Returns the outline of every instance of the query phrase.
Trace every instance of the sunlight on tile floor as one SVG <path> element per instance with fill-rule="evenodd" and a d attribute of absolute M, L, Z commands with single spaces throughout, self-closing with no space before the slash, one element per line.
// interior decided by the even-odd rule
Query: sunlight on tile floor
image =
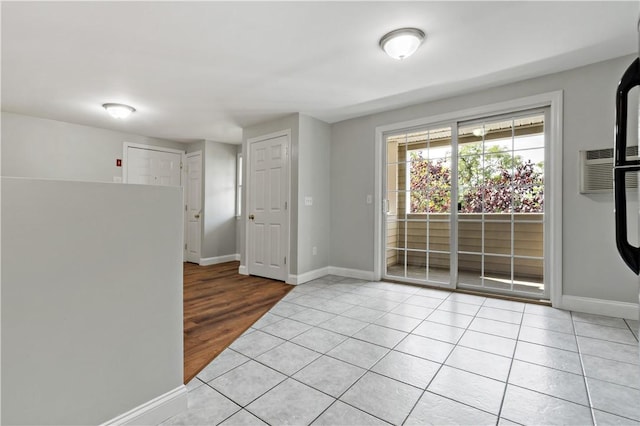
<path fill-rule="evenodd" d="M 328 276 L 296 287 L 189 383 L 189 410 L 163 423 L 169 425 L 221 424 L 226 425 L 386 425 L 461 424 L 465 425 L 554 424 L 640 424 L 640 360 L 638 350 L 638 322 L 564 311 L 543 306 L 474 296 L 412 286 Z"/>

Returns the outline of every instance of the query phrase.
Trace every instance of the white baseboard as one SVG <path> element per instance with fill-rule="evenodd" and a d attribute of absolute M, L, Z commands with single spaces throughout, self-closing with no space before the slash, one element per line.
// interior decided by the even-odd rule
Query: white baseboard
<path fill-rule="evenodd" d="M 561 309 L 569 310 L 591 314 L 601 315 L 629 319 L 638 320 L 640 313 L 640 309 L 638 304 L 633 303 L 613 301 L 576 296 L 562 295 Z"/>
<path fill-rule="evenodd" d="M 245 265 L 240 265 L 239 268 L 238 273 L 242 275 L 249 275 L 247 266 Z"/>
<path fill-rule="evenodd" d="M 230 254 L 232 255 L 227 255 L 215 257 L 203 258 L 200 259 L 199 264 L 201 266 L 206 266 L 223 263 L 232 261 L 236 261 L 240 260 L 240 254 Z"/>
<path fill-rule="evenodd" d="M 374 280 L 374 271 L 369 271 L 353 269 L 329 266 L 328 270 L 329 274 L 352 278 L 367 280 L 372 281 Z"/>
<path fill-rule="evenodd" d="M 324 276 L 329 274 L 329 267 L 325 267 L 314 270 L 298 275 L 290 275 L 286 282 L 287 284 L 291 284 L 295 285 L 304 283 Z"/>
<path fill-rule="evenodd" d="M 101 426 L 140 425 L 156 425 L 161 423 L 167 419 L 176 415 L 186 410 L 188 401 L 186 385 L 182 385 L 123 414 L 102 424 Z"/>

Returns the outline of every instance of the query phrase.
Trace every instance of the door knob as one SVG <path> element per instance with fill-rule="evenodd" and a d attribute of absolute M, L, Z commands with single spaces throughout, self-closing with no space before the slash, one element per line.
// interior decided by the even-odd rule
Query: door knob
<path fill-rule="evenodd" d="M 252 220 L 256 219 L 255 218 L 255 217 L 252 213 L 250 216 L 249 214 L 249 219 Z"/>
<path fill-rule="evenodd" d="M 196 214 L 195 213 L 194 218 L 199 219 L 200 218 L 200 214 Z"/>

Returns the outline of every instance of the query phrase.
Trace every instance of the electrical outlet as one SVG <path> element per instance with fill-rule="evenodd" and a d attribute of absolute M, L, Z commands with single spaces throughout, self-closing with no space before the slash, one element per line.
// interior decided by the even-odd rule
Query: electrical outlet
<path fill-rule="evenodd" d="M 315 245 L 312 249 L 312 255 L 315 255 L 313 256 L 317 255 L 317 248 Z"/>

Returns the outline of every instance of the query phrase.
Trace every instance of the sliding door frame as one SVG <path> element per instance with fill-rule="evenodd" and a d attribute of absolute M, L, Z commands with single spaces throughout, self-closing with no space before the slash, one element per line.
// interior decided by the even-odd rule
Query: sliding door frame
<path fill-rule="evenodd" d="M 452 145 L 454 132 L 457 132 L 458 123 L 496 115 L 507 114 L 514 111 L 549 107 L 549 122 L 544 124 L 549 130 L 545 151 L 548 162 L 548 176 L 545 176 L 545 222 L 547 222 L 545 240 L 545 277 L 545 285 L 549 287 L 550 300 L 553 306 L 560 306 L 562 299 L 562 132 L 563 91 L 556 91 L 512 100 L 418 119 L 375 127 L 375 143 L 374 240 L 374 279 L 379 280 L 383 277 L 385 252 L 383 239 L 384 235 L 382 228 L 385 220 L 382 191 L 384 187 L 386 141 L 385 134 L 408 129 L 452 124 Z M 457 252 L 457 240 L 452 237 L 451 244 L 451 255 Z M 451 274 L 457 275 L 457 267 L 454 271 L 452 264 Z"/>

